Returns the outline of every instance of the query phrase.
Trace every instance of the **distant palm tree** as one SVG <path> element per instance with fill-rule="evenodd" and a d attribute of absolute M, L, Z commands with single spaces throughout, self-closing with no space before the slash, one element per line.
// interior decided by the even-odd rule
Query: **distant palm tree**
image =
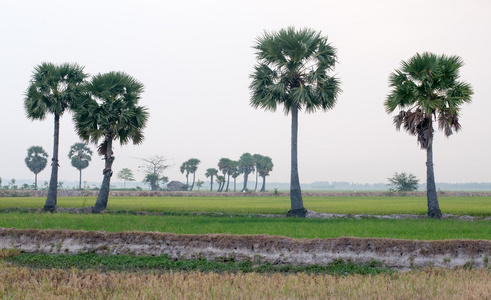
<path fill-rule="evenodd" d="M 226 190 L 224 191 L 228 192 L 229 185 L 230 179 L 230 175 L 232 174 L 233 162 L 231 159 L 225 158 L 221 158 L 219 161 L 218 166 L 219 170 L 223 172 L 224 178 L 227 176 L 227 183 Z M 222 189 L 223 191 L 223 186 Z"/>
<path fill-rule="evenodd" d="M 248 175 L 252 172 L 254 172 L 255 166 L 255 161 L 253 157 L 250 153 L 245 153 L 241 155 L 241 156 L 238 163 L 238 168 L 239 174 L 244 174 L 244 182 L 243 189 L 240 191 L 243 192 L 247 191 L 247 189 Z"/>
<path fill-rule="evenodd" d="M 254 158 L 255 170 L 256 175 L 255 184 L 254 192 L 258 191 L 257 190 L 258 182 L 259 171 L 258 173 L 258 165 L 257 167 L 258 161 L 260 161 L 263 156 L 259 154 L 254 154 L 253 157 Z"/>
<path fill-rule="evenodd" d="M 438 121 L 439 127 L 448 138 L 454 131 L 459 131 L 461 127 L 458 119 L 461 105 L 470 102 L 473 91 L 471 85 L 459 80 L 459 70 L 463 65 L 462 59 L 457 56 L 436 55 L 432 53 L 425 52 L 414 56 L 406 62 L 402 61 L 401 68 L 392 73 L 389 78 L 389 85 L 392 89 L 384 104 L 388 114 L 397 109 L 402 110 L 394 118 L 394 124 L 399 131 L 402 126 L 409 134 L 417 136 L 417 140 L 422 149 L 426 149 L 427 159 L 427 194 L 428 218 L 441 218 L 442 214 L 439 207 L 435 184 L 433 162 L 433 121 Z"/>
<path fill-rule="evenodd" d="M 44 120 L 49 113 L 54 114 L 54 137 L 51 175 L 50 179 L 48 192 L 44 210 L 48 211 L 52 211 L 56 208 L 57 200 L 58 169 L 59 128 L 60 118 L 66 110 L 70 109 L 80 95 L 80 88 L 87 76 L 83 71 L 83 67 L 73 64 L 66 63 L 58 66 L 51 63 L 45 62 L 35 67 L 24 101 L 24 107 L 28 118 L 32 120 Z"/>
<path fill-rule="evenodd" d="M 230 169 L 231 175 L 234 180 L 234 192 L 236 192 L 236 180 L 237 178 L 241 173 L 239 169 L 239 162 L 237 161 L 232 161 L 231 167 Z"/>
<path fill-rule="evenodd" d="M 265 190 L 265 181 L 266 176 L 269 176 L 269 172 L 272 171 L 273 167 L 274 166 L 271 158 L 267 156 L 262 156 L 258 162 L 257 163 L 257 171 L 259 174 L 263 179 L 262 187 L 260 191 L 260 192 L 264 192 Z"/>
<path fill-rule="evenodd" d="M 143 132 L 149 115 L 146 108 L 137 104 L 144 89 L 144 85 L 132 77 L 122 72 L 110 72 L 103 74 L 99 74 L 93 77 L 85 86 L 85 94 L 84 101 L 77 106 L 74 117 L 77 132 L 83 140 L 98 145 L 98 153 L 104 157 L 105 165 L 103 172 L 103 181 L 93 212 L 98 213 L 106 209 L 110 187 L 110 179 L 112 175 L 112 165 L 114 160 L 113 151 L 113 141 L 118 140 L 122 146 L 131 142 L 136 145 L 142 143 L 144 139 Z"/>
<path fill-rule="evenodd" d="M 307 112 L 314 112 L 319 109 L 326 111 L 333 108 L 335 104 L 340 91 L 338 79 L 328 75 L 328 71 L 332 71 L 336 61 L 336 51 L 319 32 L 309 29 L 296 30 L 293 26 L 273 33 L 266 32 L 258 38 L 254 46 L 258 63 L 251 74 L 252 82 L 250 86 L 252 93 L 250 104 L 254 107 L 272 111 L 276 111 L 277 107 L 282 104 L 286 114 L 291 113 L 292 118 L 291 137 L 291 180 L 290 187 L 291 209 L 286 215 L 291 216 L 305 217 L 306 213 L 303 202 L 298 174 L 297 149 L 298 121 L 298 112 L 303 109 Z"/>
<path fill-rule="evenodd" d="M 210 193 L 213 189 L 213 176 L 216 176 L 218 174 L 218 170 L 214 168 L 208 168 L 206 171 L 205 175 L 207 178 L 210 177 Z"/>
<path fill-rule="evenodd" d="M 192 191 L 194 186 L 195 180 L 195 174 L 197 170 L 200 160 L 195 158 L 191 158 L 182 164 L 180 168 L 181 173 L 182 173 L 186 172 L 187 186 L 188 184 L 188 176 L 189 174 L 193 174 L 193 180 L 192 184 L 190 188 L 190 191 Z"/>
<path fill-rule="evenodd" d="M 225 177 L 220 175 L 217 175 L 216 177 L 216 181 L 219 185 L 217 192 L 221 192 L 223 189 L 225 182 Z"/>
<path fill-rule="evenodd" d="M 91 159 L 92 154 L 93 154 L 92 150 L 88 147 L 86 143 L 76 143 L 71 146 L 68 156 L 71 160 L 71 165 L 79 170 L 79 189 L 82 189 L 81 185 L 82 179 L 82 169 L 87 168 Z"/>
<path fill-rule="evenodd" d="M 35 180 L 34 189 L 37 190 L 37 175 L 46 167 L 47 163 L 48 154 L 46 152 L 41 146 L 33 146 L 28 149 L 28 153 L 26 159 L 25 157 L 25 162 L 27 166 L 35 175 Z"/>

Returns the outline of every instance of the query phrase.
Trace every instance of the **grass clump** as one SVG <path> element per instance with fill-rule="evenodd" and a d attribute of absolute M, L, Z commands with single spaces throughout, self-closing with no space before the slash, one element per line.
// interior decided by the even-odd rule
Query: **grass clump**
<path fill-rule="evenodd" d="M 166 255 L 158 256 L 107 255 L 99 255 L 92 252 L 82 252 L 74 255 L 62 254 L 30 253 L 17 253 L 2 258 L 7 262 L 23 267 L 47 269 L 51 268 L 68 269 L 75 268 L 83 270 L 88 269 L 96 269 L 102 271 L 155 271 L 159 272 L 178 271 L 193 271 L 223 273 L 235 273 L 239 272 L 246 273 L 277 273 L 294 274 L 299 273 L 316 274 L 349 275 L 353 274 L 374 275 L 384 273 L 394 273 L 389 269 L 385 267 L 381 263 L 374 260 L 364 264 L 356 264 L 351 261 L 336 260 L 324 265 L 312 265 L 298 266 L 283 264 L 275 264 L 249 260 L 237 262 L 232 259 L 217 259 L 210 262 L 203 258 L 194 260 L 173 260 Z"/>

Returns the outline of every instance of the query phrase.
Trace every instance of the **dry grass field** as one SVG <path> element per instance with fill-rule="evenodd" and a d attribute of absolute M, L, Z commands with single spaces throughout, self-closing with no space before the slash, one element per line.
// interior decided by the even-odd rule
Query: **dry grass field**
<path fill-rule="evenodd" d="M 119 272 L 103 272 L 92 270 L 83 271 L 75 269 L 68 270 L 50 269 L 35 269 L 11 266 L 1 262 L 0 267 L 0 299 L 7 299 L 491 299 L 491 271 L 487 269 L 460 269 L 456 270 L 428 269 L 390 275 L 365 276 L 361 275 L 338 276 L 297 274 L 293 275 L 248 273 L 226 274 L 191 272 L 165 273 Z"/>

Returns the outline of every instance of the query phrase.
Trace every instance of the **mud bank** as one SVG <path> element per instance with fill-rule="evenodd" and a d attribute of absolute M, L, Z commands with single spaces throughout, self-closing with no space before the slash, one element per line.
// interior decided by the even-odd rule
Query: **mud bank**
<path fill-rule="evenodd" d="M 14 248 L 27 252 L 72 253 L 91 251 L 101 254 L 167 255 L 175 260 L 202 258 L 213 260 L 217 258 L 229 258 L 238 261 L 247 260 L 298 265 L 315 264 L 325 264 L 336 259 L 351 260 L 357 262 L 367 262 L 373 259 L 384 262 L 386 266 L 403 270 L 429 266 L 448 268 L 463 266 L 479 268 L 488 267 L 488 258 L 491 254 L 491 241 L 478 240 L 423 241 L 369 238 L 295 239 L 285 237 L 262 235 L 230 235 L 218 234 L 196 235 L 182 235 L 153 232 L 129 232 L 115 233 L 60 230 L 25 230 L 0 228 L 0 248 Z"/>

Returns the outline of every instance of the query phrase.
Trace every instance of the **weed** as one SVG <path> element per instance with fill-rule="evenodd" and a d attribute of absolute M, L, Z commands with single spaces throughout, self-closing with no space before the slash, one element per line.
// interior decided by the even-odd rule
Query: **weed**
<path fill-rule="evenodd" d="M 484 268 L 488 268 L 489 258 L 486 254 L 483 259 Z"/>

